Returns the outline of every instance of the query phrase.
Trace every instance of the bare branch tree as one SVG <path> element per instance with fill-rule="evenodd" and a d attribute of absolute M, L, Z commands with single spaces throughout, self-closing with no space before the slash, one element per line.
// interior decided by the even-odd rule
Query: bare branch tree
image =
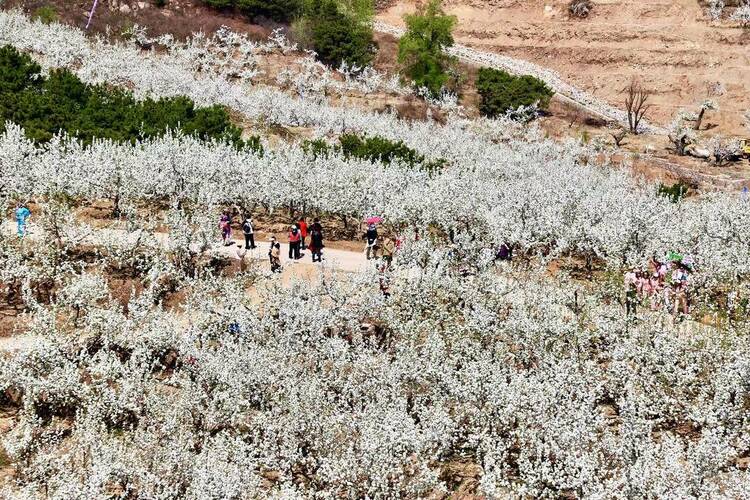
<path fill-rule="evenodd" d="M 651 93 L 643 88 L 634 78 L 627 89 L 627 94 L 625 102 L 628 118 L 629 131 L 634 134 L 638 134 L 641 121 L 650 107 L 647 103 Z"/>
<path fill-rule="evenodd" d="M 617 148 L 622 146 L 624 138 L 628 135 L 628 130 L 623 127 L 617 126 L 613 126 L 610 131 L 609 134 L 613 139 Z"/>

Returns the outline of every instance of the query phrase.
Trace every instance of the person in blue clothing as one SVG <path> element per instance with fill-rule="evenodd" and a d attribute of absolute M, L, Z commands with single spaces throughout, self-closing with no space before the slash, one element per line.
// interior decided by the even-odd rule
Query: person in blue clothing
<path fill-rule="evenodd" d="M 18 204 L 15 214 L 17 225 L 18 236 L 21 237 L 25 236 L 27 229 L 27 222 L 32 213 L 24 203 Z"/>

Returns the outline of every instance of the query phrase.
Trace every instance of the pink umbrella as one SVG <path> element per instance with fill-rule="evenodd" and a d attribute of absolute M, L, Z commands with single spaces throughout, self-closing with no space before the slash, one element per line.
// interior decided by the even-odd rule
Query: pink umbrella
<path fill-rule="evenodd" d="M 380 223 L 383 219 L 382 217 L 377 216 L 373 216 L 368 218 L 364 221 L 368 224 L 376 224 Z"/>

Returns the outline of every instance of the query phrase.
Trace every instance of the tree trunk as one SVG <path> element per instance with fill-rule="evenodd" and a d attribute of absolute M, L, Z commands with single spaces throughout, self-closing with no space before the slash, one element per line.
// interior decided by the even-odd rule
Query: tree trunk
<path fill-rule="evenodd" d="M 119 218 L 121 214 L 120 205 L 120 196 L 119 192 L 115 194 L 113 201 L 113 206 L 112 217 L 115 218 Z"/>
<path fill-rule="evenodd" d="M 705 111 L 705 108 L 701 108 L 701 109 L 695 122 L 694 130 L 700 130 L 700 128 Z"/>

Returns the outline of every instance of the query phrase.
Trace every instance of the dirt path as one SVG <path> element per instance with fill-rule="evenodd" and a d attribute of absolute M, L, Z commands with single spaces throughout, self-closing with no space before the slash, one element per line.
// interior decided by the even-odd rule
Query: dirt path
<path fill-rule="evenodd" d="M 338 271 L 347 272 L 359 272 L 366 268 L 368 264 L 364 251 L 360 252 L 331 248 L 323 248 L 323 261 L 324 267 Z M 93 230 L 95 235 L 84 239 L 85 243 L 96 244 L 103 238 L 127 238 L 131 240 L 138 238 L 138 232 L 129 233 L 123 230 L 105 228 Z M 237 253 L 237 245 L 245 243 L 235 239 L 234 244 L 226 246 L 217 240 L 205 253 L 219 255 L 232 259 L 239 260 Z M 311 256 L 308 250 L 302 251 L 302 258 L 298 261 L 288 259 L 288 244 L 281 242 L 281 254 L 282 266 L 301 266 L 306 263 L 312 264 Z M 247 251 L 245 260 L 267 260 L 270 240 L 258 240 L 256 244 L 256 249 Z M 27 241 L 37 244 L 45 240 L 43 230 L 31 220 L 28 228 Z M 14 221 L 4 221 L 2 225 L 3 234 L 12 237 L 16 236 L 16 227 Z M 161 232 L 153 233 L 157 240 L 164 246 L 170 245 L 169 234 Z M 198 247 L 194 247 L 190 250 L 198 251 Z"/>
<path fill-rule="evenodd" d="M 302 251 L 302 258 L 298 260 L 288 259 L 288 244 L 281 243 L 282 272 L 279 277 L 283 286 L 290 286 L 298 280 L 310 281 L 318 278 L 321 274 L 329 276 L 337 272 L 346 273 L 354 273 L 363 272 L 374 265 L 373 261 L 368 261 L 364 253 L 339 249 L 324 248 L 322 263 L 312 263 L 309 251 Z M 24 334 L 0 337 L 0 352 L 16 352 L 29 349 L 44 339 L 40 336 Z M 269 240 L 256 241 L 256 249 L 247 251 L 245 258 L 249 265 L 252 260 L 270 272 L 270 265 L 261 264 L 262 261 L 268 261 Z M 241 242 L 236 239 L 233 245 L 225 246 L 220 242 L 216 242 L 206 253 L 225 257 L 238 262 L 237 247 Z M 24 244 L 39 245 L 44 239 L 44 233 L 40 227 L 31 222 L 28 227 L 28 232 Z M 133 239 L 137 238 L 137 234 L 115 229 L 96 229 L 95 234 L 102 237 L 128 238 Z M 14 221 L 4 221 L 0 226 L 3 236 L 16 237 L 16 229 Z M 169 233 L 154 233 L 158 241 L 165 246 L 169 244 Z M 88 237 L 86 242 L 95 244 L 100 238 Z"/>

